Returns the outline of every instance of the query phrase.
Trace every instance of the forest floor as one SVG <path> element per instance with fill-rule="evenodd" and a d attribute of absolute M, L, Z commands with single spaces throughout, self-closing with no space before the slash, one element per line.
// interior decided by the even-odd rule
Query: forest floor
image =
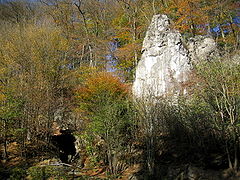
<path fill-rule="evenodd" d="M 45 154 L 42 156 L 37 156 L 30 158 L 27 159 L 21 156 L 21 152 L 19 151 L 18 144 L 15 142 L 11 142 L 13 143 L 8 144 L 8 160 L 0 160 L 0 178 L 1 180 L 14 179 L 15 180 L 23 178 L 20 176 L 25 176 L 24 178 L 30 179 L 26 171 L 31 167 L 37 166 L 41 167 L 50 165 L 53 161 L 56 164 L 55 162 L 59 163 L 61 166 L 65 166 L 67 167 L 68 175 L 68 179 L 120 179 L 127 180 L 133 174 L 140 170 L 140 166 L 138 165 L 134 165 L 128 168 L 121 173 L 121 175 L 117 176 L 109 176 L 106 170 L 107 169 L 105 166 L 97 165 L 93 166 L 88 158 L 85 160 L 85 164 L 83 168 L 78 168 L 73 165 L 69 164 L 61 164 L 59 159 L 51 158 L 50 156 L 46 156 Z M 0 148 L 1 152 L 3 152 L 3 147 Z"/>
<path fill-rule="evenodd" d="M 66 164 L 62 163 L 59 159 L 48 156 L 45 153 L 41 156 L 35 156 L 27 159 L 22 157 L 16 142 L 8 144 L 8 150 L 9 156 L 7 161 L 1 160 L 0 165 L 0 180 L 15 179 L 13 180 L 23 177 L 25 177 L 21 179 L 30 179 L 27 173 L 30 167 L 37 167 L 37 172 L 43 167 L 54 166 L 54 170 L 63 171 L 60 174 L 64 172 L 66 174 L 65 178 L 70 179 L 77 179 L 81 180 L 90 179 L 105 179 L 130 180 L 128 179 L 137 180 L 146 179 L 144 174 L 146 173 L 146 169 L 143 168 L 142 164 L 135 164 L 129 167 L 116 176 L 110 176 L 107 172 L 107 167 L 100 164 L 92 164 L 88 158 L 86 158 L 83 169 L 73 164 Z M 185 180 L 183 179 L 190 180 L 206 179 L 213 180 L 240 180 L 240 173 L 234 173 L 227 169 L 219 169 L 215 170 L 211 169 L 207 169 L 197 165 L 184 162 L 176 161 L 174 163 L 173 158 L 178 159 L 178 155 L 173 152 L 172 153 L 165 155 L 161 157 L 161 161 L 159 160 L 155 170 L 157 175 L 154 179 L 179 180 Z M 45 178 L 50 180 L 52 178 Z"/>

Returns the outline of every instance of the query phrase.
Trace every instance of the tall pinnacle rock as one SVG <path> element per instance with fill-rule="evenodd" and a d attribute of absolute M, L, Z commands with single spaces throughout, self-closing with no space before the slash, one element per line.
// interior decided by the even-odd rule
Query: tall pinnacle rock
<path fill-rule="evenodd" d="M 166 15 L 155 15 L 152 20 L 143 42 L 142 55 L 136 70 L 136 77 L 135 81 L 133 85 L 133 94 L 137 97 L 157 97 L 171 95 L 177 95 L 185 92 L 183 85 L 188 79 L 188 75 L 190 71 L 190 66 L 189 62 L 190 60 L 187 49 L 183 45 L 181 38 L 181 34 L 178 32 L 170 29 L 170 21 Z"/>

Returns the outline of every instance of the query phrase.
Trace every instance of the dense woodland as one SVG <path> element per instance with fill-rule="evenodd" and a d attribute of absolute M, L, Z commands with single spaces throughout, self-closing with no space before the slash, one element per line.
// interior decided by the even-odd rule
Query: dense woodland
<path fill-rule="evenodd" d="M 184 165 L 193 164 L 197 167 L 219 171 L 225 170 L 226 177 L 237 175 L 240 165 L 240 72 L 239 56 L 240 22 L 239 18 L 240 4 L 238 0 L 44 0 L 34 1 L 15 0 L 11 1 L 0 1 L 0 138 L 1 148 L 0 179 L 86 179 L 91 178 L 91 174 L 71 175 L 72 170 L 83 172 L 85 167 L 102 169 L 101 177 L 95 174 L 93 179 L 115 179 L 123 177 L 125 172 L 131 168 L 137 170 L 134 176 L 143 179 L 185 179 L 181 174 L 185 170 L 181 170 L 174 176 L 170 177 L 168 173 L 169 167 L 177 169 Z M 221 57 L 216 57 L 213 61 L 196 64 L 192 73 L 187 97 L 183 96 L 173 101 L 169 98 L 160 98 L 156 101 L 150 98 L 146 101 L 137 100 L 132 97 L 131 86 L 134 79 L 135 69 L 141 55 L 141 48 L 144 36 L 154 14 L 166 14 L 171 18 L 172 27 L 180 31 L 184 39 L 200 35 L 211 36 L 216 40 L 221 53 Z M 65 159 L 63 165 L 56 168 L 46 165 L 38 166 L 37 163 L 49 159 L 59 159 L 63 150 L 53 142 L 53 135 L 57 128 L 65 129 L 64 133 L 73 134 L 79 143 L 75 155 L 70 158 Z"/>

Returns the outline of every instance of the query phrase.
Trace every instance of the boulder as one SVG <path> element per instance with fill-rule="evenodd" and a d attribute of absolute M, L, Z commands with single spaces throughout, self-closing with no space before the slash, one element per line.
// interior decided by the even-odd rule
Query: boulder
<path fill-rule="evenodd" d="M 219 56 L 219 53 L 217 49 L 217 44 L 213 38 L 211 37 L 199 36 L 195 36 L 197 37 L 191 38 L 189 39 L 187 43 L 187 48 L 189 52 L 190 60 L 191 58 L 191 63 L 198 63 L 199 61 L 206 60 L 211 60 L 216 57 Z"/>

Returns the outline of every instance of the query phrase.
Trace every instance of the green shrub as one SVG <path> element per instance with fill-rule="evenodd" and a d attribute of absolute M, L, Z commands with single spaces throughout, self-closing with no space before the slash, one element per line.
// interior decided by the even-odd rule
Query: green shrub
<path fill-rule="evenodd" d="M 26 176 L 27 173 L 25 169 L 19 168 L 15 168 L 13 169 L 12 169 L 10 177 L 10 180 L 23 180 Z"/>
<path fill-rule="evenodd" d="M 67 179 L 65 174 L 66 172 L 64 167 L 47 166 L 35 166 L 30 168 L 29 167 L 28 171 L 27 171 L 30 178 L 30 179 L 35 180 L 43 179 L 47 179 L 51 177 L 51 178 L 60 179 Z"/>

